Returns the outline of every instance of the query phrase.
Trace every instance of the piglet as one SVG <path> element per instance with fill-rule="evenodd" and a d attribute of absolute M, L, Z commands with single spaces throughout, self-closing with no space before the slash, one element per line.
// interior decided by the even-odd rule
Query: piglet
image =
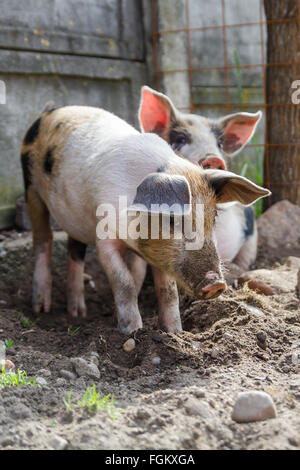
<path fill-rule="evenodd" d="M 202 116 L 180 112 L 174 105 L 169 97 L 144 85 L 141 92 L 141 99 L 139 111 L 139 118 L 142 131 L 156 133 L 169 143 L 175 152 L 179 155 L 206 169 L 211 168 L 225 170 L 228 157 L 232 157 L 239 153 L 251 139 L 263 113 L 259 111 L 255 114 L 243 112 L 232 114 L 219 119 L 208 119 Z M 251 207 L 244 207 L 239 204 L 231 204 L 219 211 L 216 223 L 216 234 L 219 253 L 222 259 L 233 262 L 246 271 L 255 260 L 257 252 L 257 229 L 254 215 Z"/>
<path fill-rule="evenodd" d="M 35 258 L 33 282 L 33 310 L 49 312 L 51 307 L 51 283 L 50 262 L 52 242 L 52 233 L 49 220 L 50 213 L 68 236 L 67 309 L 71 316 L 86 315 L 83 275 L 86 245 L 96 245 L 98 257 L 113 291 L 119 328 L 123 333 L 129 334 L 143 326 L 138 306 L 136 273 L 128 268 L 125 258 L 128 250 L 132 251 L 142 260 L 151 264 L 158 301 L 159 327 L 169 332 L 176 332 L 182 329 L 178 302 L 177 283 L 181 285 L 189 295 L 199 299 L 211 299 L 221 294 L 226 287 L 221 269 L 214 233 L 215 218 L 217 205 L 237 201 L 243 204 L 250 204 L 260 198 L 268 195 L 269 191 L 244 178 L 225 171 L 211 169 L 206 170 L 176 155 L 171 146 L 157 135 L 140 133 L 120 118 L 102 109 L 80 106 L 70 106 L 59 108 L 47 108 L 31 126 L 24 137 L 21 153 L 27 208 L 32 227 Z M 150 218 L 170 218 L 170 237 L 165 237 L 160 226 L 155 238 L 148 230 L 144 230 L 143 236 L 136 237 L 129 228 L 135 220 L 135 212 L 140 217 L 139 224 L 143 230 Z M 115 215 L 115 232 L 99 230 L 105 218 L 103 209 L 109 207 Z M 128 200 L 127 207 L 120 209 L 120 198 Z M 201 242 L 191 247 L 193 237 Z M 182 225 L 191 227 L 192 231 L 186 232 Z M 199 226 L 199 213 L 203 221 Z M 124 232 L 124 219 L 128 229 Z"/>

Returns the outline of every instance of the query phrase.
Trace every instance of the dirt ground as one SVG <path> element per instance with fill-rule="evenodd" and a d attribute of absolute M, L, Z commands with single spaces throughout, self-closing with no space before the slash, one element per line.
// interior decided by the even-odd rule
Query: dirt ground
<path fill-rule="evenodd" d="M 44 378 L 45 385 L 2 388 L 0 392 L 0 449 L 50 449 L 62 447 L 68 449 L 169 449 L 176 450 L 201 449 L 300 449 L 300 304 L 295 291 L 296 271 L 293 264 L 276 263 L 271 269 L 281 278 L 272 296 L 259 295 L 244 287 L 238 289 L 230 288 L 218 299 L 209 302 L 193 301 L 181 296 L 181 308 L 184 332 L 175 336 L 156 330 L 156 303 L 150 273 L 140 296 L 140 307 L 145 327 L 135 335 L 136 347 L 129 353 L 123 351 L 123 344 L 126 339 L 116 328 L 112 295 L 92 249 L 87 252 L 86 272 L 93 277 L 86 284 L 87 321 L 70 322 L 66 315 L 65 285 L 66 281 L 66 246 L 63 234 L 56 233 L 53 260 L 53 306 L 51 314 L 33 315 L 31 309 L 32 250 L 30 234 L 4 234 L 0 247 L 0 340 L 13 339 L 14 345 L 6 350 L 7 358 L 31 377 Z M 238 392 L 248 390 L 266 391 L 273 397 L 277 410 L 277 418 L 264 421 L 240 424 L 230 418 Z M 91 416 L 76 404 L 88 386 L 94 383 L 101 395 L 114 394 L 117 410 L 115 421 L 103 410 Z M 90 361 L 92 352 L 100 372 L 100 380 L 74 375 L 71 358 L 80 357 Z M 63 400 L 72 389 L 72 412 L 67 410 Z M 63 370 L 73 371 L 73 378 L 67 379 Z M 33 322 L 23 322 L 24 318 L 28 318 Z"/>

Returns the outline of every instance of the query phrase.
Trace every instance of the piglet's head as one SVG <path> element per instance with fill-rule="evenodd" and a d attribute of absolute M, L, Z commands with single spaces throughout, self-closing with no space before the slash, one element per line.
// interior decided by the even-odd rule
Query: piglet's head
<path fill-rule="evenodd" d="M 144 236 L 131 241 L 131 246 L 148 262 L 173 277 L 186 291 L 189 295 L 201 299 L 209 299 L 217 297 L 226 288 L 222 273 L 214 233 L 214 228 L 217 205 L 229 202 L 237 201 L 247 205 L 269 194 L 269 191 L 256 185 L 247 179 L 223 170 L 204 170 L 186 161 L 180 169 L 172 167 L 163 172 L 149 174 L 139 185 L 132 205 L 128 210 L 129 214 L 139 212 L 138 224 L 143 227 L 147 226 L 147 230 Z M 165 237 L 163 233 L 163 222 L 166 218 L 170 229 L 169 236 Z M 154 236 L 150 229 L 154 217 L 158 222 L 158 229 Z M 184 228 L 191 227 L 193 232 L 192 237 L 190 231 Z"/>
<path fill-rule="evenodd" d="M 181 113 L 167 96 L 144 85 L 141 94 L 141 99 L 139 111 L 139 118 L 142 131 L 156 133 L 170 144 L 175 152 L 181 156 L 206 169 L 226 169 L 226 158 L 236 155 L 251 139 L 262 115 L 260 111 L 254 114 L 243 112 L 234 114 L 215 120 L 192 114 Z"/>

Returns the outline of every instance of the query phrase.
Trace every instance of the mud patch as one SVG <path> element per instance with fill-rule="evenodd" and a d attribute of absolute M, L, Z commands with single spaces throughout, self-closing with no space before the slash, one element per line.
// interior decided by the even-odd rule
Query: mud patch
<path fill-rule="evenodd" d="M 44 377 L 47 386 L 8 388 L 0 390 L 0 448 L 54 449 L 55 437 L 64 438 L 68 449 L 202 449 L 271 448 L 290 449 L 299 447 L 300 423 L 300 345 L 299 341 L 300 325 L 299 300 L 293 290 L 267 297 L 249 291 L 246 286 L 238 290 L 230 289 L 218 299 L 207 302 L 194 302 L 181 295 L 181 308 L 184 331 L 177 335 L 167 334 L 157 330 L 156 302 L 150 272 L 140 295 L 140 307 L 145 327 L 134 335 L 136 346 L 130 353 L 124 353 L 123 344 L 126 339 L 116 328 L 112 295 L 105 276 L 98 264 L 94 250 L 88 249 L 85 271 L 92 277 L 86 284 L 87 321 L 70 322 L 66 314 L 65 284 L 66 280 L 66 242 L 59 235 L 54 245 L 53 262 L 53 306 L 51 314 L 32 315 L 31 304 L 32 253 L 30 240 L 22 239 L 2 247 L 0 278 L 0 340 L 11 338 L 15 344 L 7 350 L 7 357 L 30 376 Z M 271 394 L 277 406 L 278 418 L 261 423 L 238 424 L 231 421 L 231 412 L 237 392 L 250 389 L 263 390 Z M 92 417 L 76 405 L 87 387 L 95 382 L 101 395 L 114 394 L 117 407 L 121 409 L 114 422 L 104 410 Z M 87 376 L 66 378 L 62 371 L 74 372 L 70 358 L 80 357 L 90 360 L 92 354 L 96 354 L 101 379 L 95 381 Z M 73 410 L 68 413 L 63 402 L 72 389 Z"/>

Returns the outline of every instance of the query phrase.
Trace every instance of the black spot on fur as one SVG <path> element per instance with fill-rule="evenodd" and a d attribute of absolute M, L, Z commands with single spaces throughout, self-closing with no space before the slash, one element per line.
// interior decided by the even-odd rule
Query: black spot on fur
<path fill-rule="evenodd" d="M 25 189 L 25 199 L 27 202 L 27 192 L 28 188 L 31 184 L 31 165 L 30 154 L 31 153 L 27 152 L 21 155 L 21 163 L 23 172 L 23 176 Z"/>
<path fill-rule="evenodd" d="M 68 239 L 68 253 L 71 257 L 73 261 L 77 262 L 82 262 L 84 261 L 87 245 L 70 237 Z"/>
<path fill-rule="evenodd" d="M 253 211 L 251 207 L 245 207 L 244 210 L 245 223 L 244 230 L 244 235 L 246 239 L 252 235 L 254 231 L 254 215 Z"/>
<path fill-rule="evenodd" d="M 26 145 L 31 144 L 35 141 L 38 135 L 41 122 L 41 118 L 38 118 L 32 125 L 27 132 L 24 138 L 24 142 Z"/>
<path fill-rule="evenodd" d="M 48 149 L 46 154 L 45 156 L 44 165 L 44 169 L 46 173 L 50 175 L 51 173 L 54 162 L 52 152 L 53 154 L 53 149 Z"/>
<path fill-rule="evenodd" d="M 213 126 L 212 127 L 212 131 L 216 139 L 218 147 L 221 149 L 223 145 L 224 140 L 224 136 L 223 132 L 219 127 Z"/>

